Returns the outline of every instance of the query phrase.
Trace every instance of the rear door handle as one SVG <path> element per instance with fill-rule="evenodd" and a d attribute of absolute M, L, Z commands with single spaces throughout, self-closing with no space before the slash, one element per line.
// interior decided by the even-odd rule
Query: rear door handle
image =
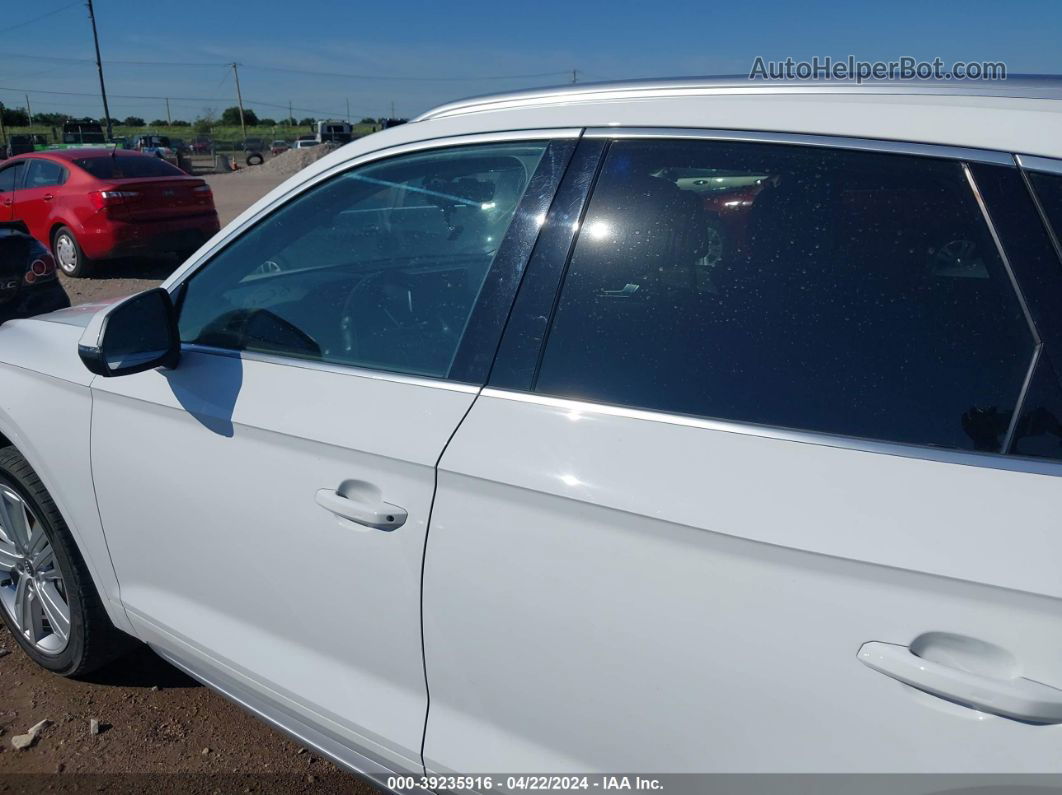
<path fill-rule="evenodd" d="M 361 525 L 385 531 L 392 531 L 400 527 L 406 522 L 408 515 L 406 509 L 372 498 L 379 492 L 375 489 L 367 490 L 350 490 L 350 496 L 345 496 L 333 489 L 324 488 L 317 491 L 315 497 L 316 503 L 335 515 Z"/>
<path fill-rule="evenodd" d="M 876 671 L 918 689 L 981 711 L 1013 719 L 1040 724 L 1062 724 L 1062 690 L 1026 678 L 998 679 L 972 673 L 919 657 L 906 646 L 879 642 L 866 642 L 861 647 L 857 656 L 863 664 Z"/>
<path fill-rule="evenodd" d="M 46 193 L 48 194 L 44 194 L 42 198 L 46 201 L 50 201 L 54 199 L 54 195 L 50 193 Z"/>

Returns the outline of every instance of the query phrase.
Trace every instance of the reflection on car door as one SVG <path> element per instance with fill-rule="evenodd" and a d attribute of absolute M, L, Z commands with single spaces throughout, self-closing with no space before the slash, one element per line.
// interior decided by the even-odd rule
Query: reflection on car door
<path fill-rule="evenodd" d="M 530 267 L 509 325 L 553 315 L 546 343 L 524 352 L 528 365 L 502 360 L 441 459 L 424 576 L 424 641 L 431 703 L 423 753 L 428 771 L 1059 772 L 1059 717 L 1048 708 L 1062 692 L 1062 605 L 1059 464 L 1009 457 L 1013 413 L 1042 344 L 1030 327 L 960 162 L 765 144 L 615 141 L 605 160 L 554 310 L 552 289 L 537 289 L 537 260 Z M 680 183 L 690 165 L 764 177 L 743 222 L 746 245 L 729 248 L 709 273 L 702 273 L 709 205 Z M 1001 695 L 1014 686 L 1036 690 L 1038 702 L 1005 716 Z M 955 240 L 965 259 L 948 261 L 938 253 Z M 528 348 L 506 334 L 500 355 Z"/>
<path fill-rule="evenodd" d="M 485 379 L 485 369 L 457 367 L 496 345 L 501 325 L 482 322 L 512 299 L 512 271 L 519 271 L 564 163 L 545 140 L 412 153 L 349 171 L 317 184 L 245 232 L 191 277 L 184 289 L 180 315 L 184 354 L 178 368 L 94 382 L 93 469 L 100 510 L 128 614 L 139 632 L 166 655 L 235 694 L 360 769 L 418 770 L 426 702 L 420 638 L 420 571 L 438 457 Z M 459 216 L 463 226 L 432 242 L 432 252 L 417 249 L 416 240 L 389 238 L 386 222 L 343 232 L 364 206 L 380 217 L 380 191 L 423 195 L 428 182 L 437 195 L 424 219 L 432 230 Z"/>

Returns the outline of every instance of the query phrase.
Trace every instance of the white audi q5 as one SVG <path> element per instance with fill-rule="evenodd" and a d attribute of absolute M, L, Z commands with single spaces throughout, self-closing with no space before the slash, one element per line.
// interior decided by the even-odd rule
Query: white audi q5
<path fill-rule="evenodd" d="M 776 84 L 712 79 L 578 86 L 461 101 L 343 147 L 273 190 L 208 242 L 160 287 L 106 306 L 75 307 L 0 327 L 0 612 L 26 654 L 54 673 L 76 677 L 113 658 L 135 640 L 348 768 L 368 775 L 524 771 L 1062 773 L 1062 81 Z"/>

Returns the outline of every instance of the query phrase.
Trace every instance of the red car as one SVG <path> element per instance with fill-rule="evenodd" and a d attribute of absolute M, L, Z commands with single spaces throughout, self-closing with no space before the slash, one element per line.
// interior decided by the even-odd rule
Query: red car
<path fill-rule="evenodd" d="M 220 229 L 211 190 L 203 180 L 189 176 L 160 158 L 134 152 L 99 148 L 36 152 L 11 158 L 0 165 L 0 221 L 23 221 L 34 237 L 53 251 L 59 267 L 69 276 L 88 276 L 98 260 L 171 251 L 185 257 Z"/>

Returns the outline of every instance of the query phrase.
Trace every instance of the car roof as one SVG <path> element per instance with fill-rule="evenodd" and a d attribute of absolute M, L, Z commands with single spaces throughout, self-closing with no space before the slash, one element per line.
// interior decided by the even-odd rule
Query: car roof
<path fill-rule="evenodd" d="M 50 150 L 43 150 L 19 155 L 4 162 L 9 162 L 19 159 L 27 159 L 31 157 L 41 157 L 69 161 L 92 158 L 117 156 L 126 157 L 153 157 L 143 153 L 130 150 L 116 149 L 109 146 L 103 147 Z"/>
<path fill-rule="evenodd" d="M 427 127 L 465 133 L 542 128 L 630 126 L 717 129 L 841 136 L 996 150 L 1062 159 L 1062 76 L 1031 75 L 991 81 L 949 80 L 845 82 L 827 81 L 762 81 L 739 77 L 689 78 L 572 85 L 473 98 L 442 105 L 401 126 L 385 131 L 397 141 L 429 137 Z"/>

